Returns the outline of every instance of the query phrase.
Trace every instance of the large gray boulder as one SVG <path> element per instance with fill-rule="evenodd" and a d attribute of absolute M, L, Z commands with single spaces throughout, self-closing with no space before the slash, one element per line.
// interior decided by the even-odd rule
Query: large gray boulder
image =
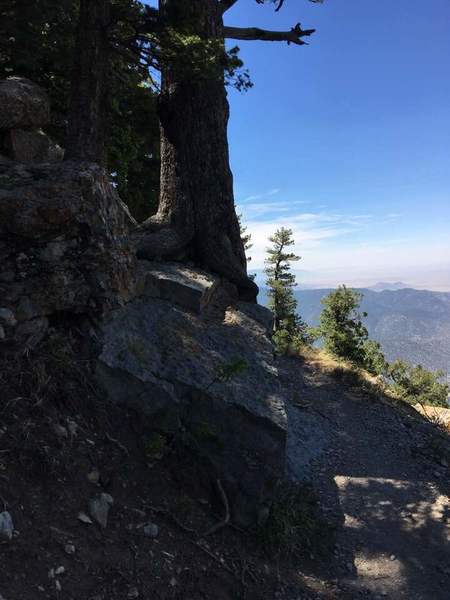
<path fill-rule="evenodd" d="M 34 162 L 51 162 L 61 160 L 63 156 L 63 150 L 48 137 L 42 130 L 50 121 L 50 105 L 48 96 L 42 88 L 26 78 L 12 77 L 5 80 L 0 80 L 0 153 L 14 160 L 27 163 Z"/>
<path fill-rule="evenodd" d="M 30 130 L 15 129 L 8 132 L 4 135 L 3 147 L 6 154 L 11 158 L 16 161 L 28 163 L 33 162 L 53 162 L 62 160 L 64 153 L 61 147 L 55 143 L 41 130 L 30 131 Z"/>
<path fill-rule="evenodd" d="M 129 244 L 127 234 L 131 218 L 102 169 L 92 164 L 62 163 L 27 166 L 10 161 L 0 161 L 0 309 L 1 325 L 5 334 L 0 344 L 35 345 L 44 335 L 48 325 L 48 318 L 57 313 L 87 314 L 99 315 L 128 301 L 134 293 L 134 253 Z"/>
<path fill-rule="evenodd" d="M 0 130 L 23 129 L 38 129 L 48 124 L 50 120 L 50 105 L 48 96 L 44 89 L 27 79 L 18 77 L 11 77 L 4 80 L 0 80 Z"/>
<path fill-rule="evenodd" d="M 256 319 L 246 313 L 244 303 L 234 307 L 224 304 L 220 317 L 217 312 L 218 302 L 227 295 L 220 294 L 221 282 L 209 274 L 203 301 L 190 303 L 190 293 L 206 282 L 204 272 L 180 266 L 143 263 L 152 282 L 149 293 L 145 286 L 138 287 L 143 295 L 104 317 L 100 329 L 102 349 L 97 366 L 97 379 L 112 401 L 130 406 L 151 418 L 155 427 L 175 433 L 183 431 L 183 438 L 201 459 L 212 478 L 221 480 L 231 503 L 235 521 L 245 525 L 255 523 L 258 517 L 267 513 L 277 482 L 284 475 L 286 434 L 286 415 L 284 398 L 274 365 L 272 345 L 267 335 L 265 319 Z M 172 282 L 185 282 L 185 293 L 167 295 L 163 298 L 155 293 L 156 288 L 166 289 L 168 273 Z"/>
<path fill-rule="evenodd" d="M 181 263 L 162 263 L 146 261 L 139 261 L 138 294 L 169 301 L 173 303 L 199 313 L 209 304 L 212 298 L 219 288 L 219 279 L 208 273 L 188 266 Z"/>

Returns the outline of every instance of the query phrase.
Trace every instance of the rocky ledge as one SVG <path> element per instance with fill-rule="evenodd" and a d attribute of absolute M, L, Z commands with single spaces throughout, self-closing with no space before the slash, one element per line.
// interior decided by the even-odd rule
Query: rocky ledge
<path fill-rule="evenodd" d="M 285 403 L 273 359 L 273 350 L 267 332 L 272 316 L 268 309 L 251 304 L 233 302 L 232 289 L 212 275 L 184 265 L 142 262 L 139 267 L 138 297 L 125 306 L 105 315 L 100 326 L 102 348 L 97 367 L 97 379 L 113 401 L 130 405 L 153 419 L 155 429 L 181 437 L 204 465 L 213 480 L 220 479 L 230 501 L 233 521 L 248 525 L 265 520 L 278 481 L 283 477 L 285 466 L 286 425 Z"/>

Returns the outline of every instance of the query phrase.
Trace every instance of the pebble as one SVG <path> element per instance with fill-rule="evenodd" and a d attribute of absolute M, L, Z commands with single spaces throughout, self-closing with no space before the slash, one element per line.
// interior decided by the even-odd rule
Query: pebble
<path fill-rule="evenodd" d="M 139 593 L 138 589 L 135 587 L 133 587 L 129 589 L 127 596 L 128 599 L 133 599 L 138 598 L 140 594 Z"/>
<path fill-rule="evenodd" d="M 159 528 L 156 524 L 152 523 L 149 523 L 144 526 L 143 530 L 146 537 L 154 538 L 158 537 L 159 533 Z"/>
<path fill-rule="evenodd" d="M 393 554 L 391 555 L 390 556 L 390 561 L 392 561 L 396 560 L 396 556 Z"/>
<path fill-rule="evenodd" d="M 13 536 L 14 530 L 14 526 L 12 518 L 9 512 L 5 511 L 0 514 L 0 538 L 11 540 Z"/>
<path fill-rule="evenodd" d="M 80 521 L 86 524 L 93 524 L 93 522 L 91 518 L 85 513 L 84 512 L 80 512 L 77 517 L 79 521 Z"/>
<path fill-rule="evenodd" d="M 69 543 L 65 545 L 65 552 L 70 555 L 74 554 L 76 551 L 75 545 L 71 543 Z"/>
<path fill-rule="evenodd" d="M 62 426 L 59 424 L 54 424 L 53 428 L 54 432 L 58 437 L 67 439 L 68 437 L 68 432 L 66 428 L 67 427 Z"/>
<path fill-rule="evenodd" d="M 96 469 L 94 469 L 88 473 L 87 478 L 91 483 L 96 484 L 99 482 L 100 476 L 99 471 Z"/>
<path fill-rule="evenodd" d="M 92 518 L 103 528 L 107 527 L 108 514 L 111 507 L 114 501 L 111 495 L 105 493 L 101 493 L 98 497 L 92 498 L 89 502 L 89 511 Z"/>
<path fill-rule="evenodd" d="M 78 432 L 78 426 L 76 422 L 72 420 L 68 419 L 67 422 L 67 426 L 70 433 L 73 437 L 76 437 Z"/>

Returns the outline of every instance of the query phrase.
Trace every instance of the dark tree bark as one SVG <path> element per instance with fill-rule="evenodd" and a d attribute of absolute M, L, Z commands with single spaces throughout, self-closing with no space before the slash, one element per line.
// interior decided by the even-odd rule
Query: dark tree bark
<path fill-rule="evenodd" d="M 198 265 L 228 279 L 238 287 L 241 297 L 251 300 L 256 300 L 258 288 L 247 276 L 245 255 L 234 205 L 232 173 L 230 169 L 227 133 L 229 111 L 223 76 L 206 75 L 195 77 L 174 66 L 164 69 L 159 111 L 161 126 L 161 193 L 158 213 L 143 224 L 137 235 L 139 255 L 149 258 L 160 257 L 189 258 Z M 197 0 L 193 3 L 182 0 L 160 0 L 160 17 L 165 27 L 184 30 L 188 22 L 192 32 L 205 39 L 223 39 L 222 11 L 216 0 Z"/>
<path fill-rule="evenodd" d="M 109 62 L 108 41 L 108 31 L 110 19 L 110 0 L 81 0 L 71 90 L 68 131 L 65 156 L 66 160 L 81 160 L 105 163 L 105 152 L 104 135 L 107 92 L 106 88 Z"/>
<path fill-rule="evenodd" d="M 258 288 L 247 276 L 245 254 L 234 204 L 232 175 L 230 170 L 227 135 L 229 110 L 222 72 L 213 76 L 207 72 L 194 75 L 170 63 L 163 70 L 160 103 L 161 143 L 161 192 L 158 213 L 141 225 L 136 234 L 138 255 L 147 258 L 161 258 L 190 259 L 200 266 L 217 273 L 236 284 L 242 298 L 255 301 Z M 176 31 L 195 34 L 207 41 L 224 42 L 225 38 L 286 42 L 290 44 L 304 45 L 303 37 L 311 35 L 315 30 L 303 30 L 299 23 L 289 31 L 276 32 L 253 28 L 223 27 L 223 14 L 236 4 L 238 0 L 159 0 L 159 31 Z M 282 5 L 284 0 L 278 0 L 277 11 Z M 316 3 L 323 0 L 309 0 Z"/>

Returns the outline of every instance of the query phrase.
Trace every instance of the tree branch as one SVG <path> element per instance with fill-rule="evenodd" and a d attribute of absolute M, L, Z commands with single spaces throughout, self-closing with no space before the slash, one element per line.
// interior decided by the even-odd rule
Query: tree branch
<path fill-rule="evenodd" d="M 300 23 L 299 23 L 289 31 L 272 31 L 254 28 L 224 27 L 224 37 L 239 40 L 251 40 L 274 41 L 285 41 L 289 44 L 304 45 L 307 43 L 302 40 L 303 37 L 312 35 L 316 29 L 302 30 Z"/>

